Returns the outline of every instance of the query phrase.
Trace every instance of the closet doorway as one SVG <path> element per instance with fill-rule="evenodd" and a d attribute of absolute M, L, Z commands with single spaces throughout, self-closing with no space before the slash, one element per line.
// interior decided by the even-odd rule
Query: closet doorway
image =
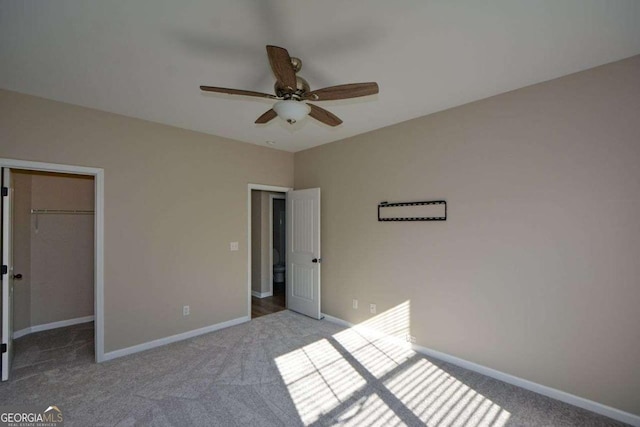
<path fill-rule="evenodd" d="M 103 308 L 104 173 L 102 169 L 5 159 L 0 159 L 3 183 L 2 218 L 2 249 L 3 265 L 2 286 L 2 343 L 5 350 L 2 355 L 2 380 L 19 379 L 22 371 L 28 371 L 31 364 L 37 361 L 39 370 L 44 360 L 53 370 L 58 362 L 68 364 L 76 360 L 93 360 L 100 362 L 104 357 Z"/>
<path fill-rule="evenodd" d="M 95 185 L 93 176 L 64 174 L 13 169 L 11 180 L 13 184 L 13 256 L 14 268 L 13 335 L 15 348 L 14 371 L 26 367 L 33 361 L 49 360 L 55 367 L 56 360 L 95 359 L 94 340 L 94 225 Z M 46 346 L 40 345 L 44 341 L 49 342 Z"/>

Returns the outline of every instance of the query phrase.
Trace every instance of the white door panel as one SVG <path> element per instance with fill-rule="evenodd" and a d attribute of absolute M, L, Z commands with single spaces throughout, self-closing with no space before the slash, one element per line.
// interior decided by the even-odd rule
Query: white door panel
<path fill-rule="evenodd" d="M 13 342 L 12 338 L 13 326 L 13 258 L 12 248 L 13 244 L 12 237 L 13 190 L 11 183 L 11 170 L 5 167 L 2 171 L 3 180 L 2 186 L 7 188 L 7 195 L 2 195 L 2 265 L 7 267 L 6 273 L 1 275 L 2 285 L 2 341 L 3 349 L 1 361 L 1 377 L 2 381 L 8 381 L 13 353 Z"/>
<path fill-rule="evenodd" d="M 321 259 L 320 248 L 320 188 L 291 191 L 287 193 L 287 240 L 288 244 L 287 271 L 287 307 L 292 310 L 317 319 L 321 319 L 320 308 L 320 263 Z"/>

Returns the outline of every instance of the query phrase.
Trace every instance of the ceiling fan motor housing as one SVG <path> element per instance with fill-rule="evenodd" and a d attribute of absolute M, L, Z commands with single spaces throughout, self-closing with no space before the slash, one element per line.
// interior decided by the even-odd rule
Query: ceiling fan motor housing
<path fill-rule="evenodd" d="M 310 92 L 310 87 L 308 82 L 303 78 L 299 76 L 296 76 L 296 85 L 295 92 L 291 93 L 288 91 L 277 82 L 275 83 L 274 88 L 275 92 L 277 96 L 286 99 L 300 97 L 305 93 Z"/>

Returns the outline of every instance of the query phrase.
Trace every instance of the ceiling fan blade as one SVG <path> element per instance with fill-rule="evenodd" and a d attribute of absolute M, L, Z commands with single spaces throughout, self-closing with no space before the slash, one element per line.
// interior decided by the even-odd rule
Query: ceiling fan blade
<path fill-rule="evenodd" d="M 200 90 L 204 91 L 221 93 L 233 95 L 238 95 L 258 97 L 265 98 L 276 99 L 278 98 L 274 95 L 258 92 L 243 90 L 225 88 L 209 86 L 200 86 Z"/>
<path fill-rule="evenodd" d="M 292 64 L 290 55 L 286 49 L 276 46 L 268 45 L 266 47 L 271 67 L 278 81 L 283 88 L 288 89 L 292 92 L 296 90 L 296 75 Z"/>
<path fill-rule="evenodd" d="M 330 126 L 337 126 L 344 122 L 342 120 L 330 112 L 320 107 L 311 104 L 307 104 L 311 109 L 309 115 L 315 119 Z"/>
<path fill-rule="evenodd" d="M 366 83 L 356 83 L 333 86 L 309 92 L 310 93 L 305 94 L 303 98 L 313 101 L 322 101 L 346 99 L 378 94 L 379 90 L 377 83 L 373 82 L 368 82 Z"/>
<path fill-rule="evenodd" d="M 264 124 L 270 121 L 276 117 L 277 117 L 277 113 L 272 109 L 270 109 L 260 116 L 255 122 L 257 124 Z"/>

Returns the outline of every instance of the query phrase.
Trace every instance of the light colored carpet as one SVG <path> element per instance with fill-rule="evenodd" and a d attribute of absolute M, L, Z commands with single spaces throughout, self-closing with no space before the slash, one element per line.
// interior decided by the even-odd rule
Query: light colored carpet
<path fill-rule="evenodd" d="M 17 404 L 59 405 L 69 426 L 119 425 L 188 426 L 289 426 L 310 425 L 397 426 L 402 425 L 457 426 L 621 426 L 615 421 L 434 359 L 428 359 L 409 350 L 324 321 L 317 321 L 286 311 L 261 317 L 241 325 L 101 364 L 93 363 L 93 323 L 30 335 L 16 341 L 17 352 L 11 381 L 0 384 L 0 405 Z"/>

